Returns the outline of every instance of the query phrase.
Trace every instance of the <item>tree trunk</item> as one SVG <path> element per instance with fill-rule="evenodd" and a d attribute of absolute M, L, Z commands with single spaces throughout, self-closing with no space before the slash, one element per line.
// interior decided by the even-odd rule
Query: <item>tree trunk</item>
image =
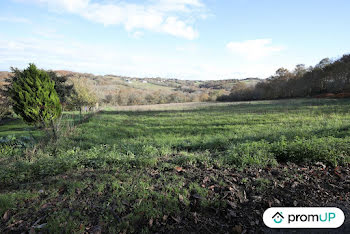
<path fill-rule="evenodd" d="M 79 109 L 80 113 L 79 111 L 79 121 L 81 124 L 82 120 L 82 106 L 80 106 Z"/>
<path fill-rule="evenodd" d="M 55 141 L 58 139 L 57 132 L 57 126 L 55 124 L 53 120 L 51 120 L 51 124 L 53 136 Z"/>

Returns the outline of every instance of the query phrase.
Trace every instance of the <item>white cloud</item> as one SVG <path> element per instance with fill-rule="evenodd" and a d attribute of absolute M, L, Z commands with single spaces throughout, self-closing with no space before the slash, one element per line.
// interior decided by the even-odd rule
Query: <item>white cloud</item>
<path fill-rule="evenodd" d="M 155 1 L 155 5 L 154 7 L 159 9 L 161 11 L 175 11 L 190 12 L 194 10 L 194 9 L 190 7 L 204 8 L 204 4 L 199 0 L 153 0 L 154 3 Z"/>
<path fill-rule="evenodd" d="M 195 39 L 198 35 L 198 33 L 191 27 L 186 25 L 186 23 L 180 20 L 179 20 L 175 17 L 168 17 L 163 25 L 163 31 L 175 36 L 182 37 L 191 40 Z"/>
<path fill-rule="evenodd" d="M 141 38 L 144 34 L 144 33 L 140 31 L 136 31 L 132 33 L 131 36 L 136 39 L 137 39 Z"/>
<path fill-rule="evenodd" d="M 199 0 L 149 0 L 144 3 L 128 3 L 123 1 L 104 3 L 99 3 L 88 0 L 28 0 L 30 1 L 42 4 L 46 4 L 50 10 L 63 13 L 64 11 L 72 14 L 76 14 L 91 21 L 101 23 L 105 25 L 123 25 L 127 31 L 136 31 L 140 29 L 145 29 L 156 32 L 160 32 L 187 39 L 192 40 L 198 37 L 198 33 L 193 26 L 193 19 L 203 18 L 206 13 L 205 5 Z"/>
<path fill-rule="evenodd" d="M 233 53 L 237 54 L 249 60 L 255 60 L 263 58 L 271 55 L 277 52 L 283 51 L 284 47 L 282 46 L 275 46 L 271 45 L 272 43 L 272 39 L 257 39 L 255 40 L 249 40 L 241 42 L 231 42 L 227 44 L 227 48 Z"/>

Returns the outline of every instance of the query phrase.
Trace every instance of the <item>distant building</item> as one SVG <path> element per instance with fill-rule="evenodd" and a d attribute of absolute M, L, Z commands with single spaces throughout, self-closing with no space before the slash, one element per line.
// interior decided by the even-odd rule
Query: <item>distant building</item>
<path fill-rule="evenodd" d="M 145 80 L 143 80 L 142 83 L 149 83 Z"/>

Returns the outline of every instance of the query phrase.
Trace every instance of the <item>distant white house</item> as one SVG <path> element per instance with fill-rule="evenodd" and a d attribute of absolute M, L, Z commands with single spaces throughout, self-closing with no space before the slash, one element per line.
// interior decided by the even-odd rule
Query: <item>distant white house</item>
<path fill-rule="evenodd" d="M 126 82 L 130 84 L 131 82 L 132 84 L 132 81 L 128 79 L 126 79 Z"/>
<path fill-rule="evenodd" d="M 145 80 L 143 80 L 142 83 L 149 83 Z"/>

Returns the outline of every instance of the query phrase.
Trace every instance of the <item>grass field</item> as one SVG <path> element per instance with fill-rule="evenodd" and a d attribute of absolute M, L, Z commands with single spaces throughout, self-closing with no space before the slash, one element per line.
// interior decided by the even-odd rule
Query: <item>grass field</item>
<path fill-rule="evenodd" d="M 203 233 L 218 232 L 241 232 L 245 230 L 260 230 L 262 225 L 260 217 L 263 210 L 272 205 L 299 205 L 306 201 L 305 197 L 318 189 L 311 186 L 303 187 L 321 178 L 307 174 L 329 170 L 329 181 L 322 188 L 327 190 L 329 196 L 314 202 L 337 200 L 340 196 L 347 204 L 350 191 L 349 186 L 338 183 L 333 171 L 348 180 L 346 169 L 350 161 L 350 100 L 299 99 L 295 100 L 268 101 L 215 104 L 193 104 L 157 106 L 116 108 L 102 111 L 86 122 L 79 125 L 56 143 L 47 144 L 37 131 L 24 125 L 19 119 L 0 126 L 0 135 L 2 142 L 0 153 L 0 232 L 32 230 L 54 232 L 89 232 L 93 233 L 106 232 L 181 232 L 199 231 Z M 244 225 L 244 212 L 249 212 L 249 207 L 254 210 L 249 215 L 256 218 Z M 283 200 L 279 194 L 289 194 L 290 199 Z M 331 187 L 332 182 L 337 187 L 345 186 L 339 191 Z M 300 191 L 304 193 L 292 195 L 291 190 Z M 35 137 L 23 140 L 22 135 Z M 30 141 L 26 145 L 17 142 Z"/>

